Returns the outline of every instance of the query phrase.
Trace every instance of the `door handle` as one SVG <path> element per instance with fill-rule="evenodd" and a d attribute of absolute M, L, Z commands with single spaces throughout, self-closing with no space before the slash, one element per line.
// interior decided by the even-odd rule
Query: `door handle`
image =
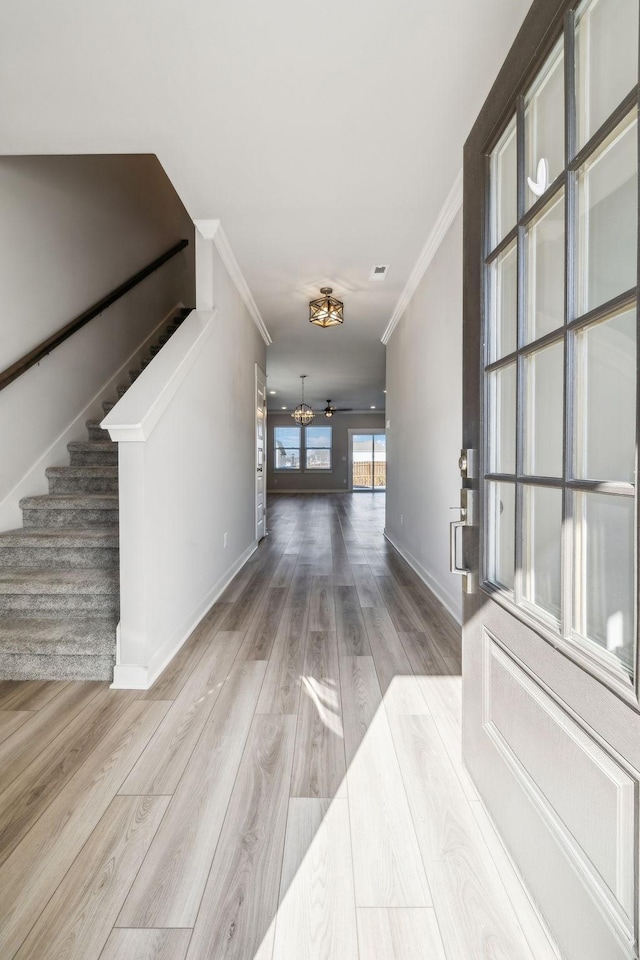
<path fill-rule="evenodd" d="M 459 566 L 457 559 L 457 545 L 458 539 L 457 534 L 457 530 L 467 525 L 465 520 L 459 520 L 450 522 L 450 572 L 464 576 L 471 574 L 470 569 Z"/>
<path fill-rule="evenodd" d="M 461 565 L 458 561 L 458 529 L 475 525 L 476 519 L 476 492 L 464 487 L 460 492 L 461 503 L 460 507 L 451 507 L 460 511 L 460 520 L 450 522 L 450 571 L 464 578 L 463 587 L 465 594 L 475 593 L 477 586 L 477 574 L 467 567 Z"/>
<path fill-rule="evenodd" d="M 457 533 L 458 529 L 469 525 L 468 521 L 464 520 L 459 520 L 450 522 L 450 569 L 452 573 L 460 575 L 464 578 L 463 585 L 463 589 L 466 594 L 472 594 L 476 592 L 478 583 L 478 579 L 476 573 L 468 568 L 459 565 L 457 559 L 457 544 L 458 540 Z"/>

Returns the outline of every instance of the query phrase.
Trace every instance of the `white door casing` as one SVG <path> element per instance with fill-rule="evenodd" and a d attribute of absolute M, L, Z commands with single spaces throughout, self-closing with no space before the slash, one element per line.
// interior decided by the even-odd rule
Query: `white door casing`
<path fill-rule="evenodd" d="M 256 439 L 255 478 L 255 507 L 256 539 L 258 543 L 266 534 L 266 458 L 267 454 L 266 433 L 267 408 L 266 391 L 266 376 L 256 363 L 255 382 Z"/>

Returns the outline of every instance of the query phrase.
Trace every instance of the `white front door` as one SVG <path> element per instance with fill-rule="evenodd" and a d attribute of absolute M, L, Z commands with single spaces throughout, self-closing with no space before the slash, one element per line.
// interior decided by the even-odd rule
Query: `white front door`
<path fill-rule="evenodd" d="M 266 534 L 266 494 L 265 489 L 266 467 L 266 419 L 267 415 L 266 402 L 266 375 L 256 364 L 255 408 L 256 412 L 256 458 L 255 462 L 256 540 L 260 541 Z"/>
<path fill-rule="evenodd" d="M 638 957 L 640 737 L 637 628 L 638 592 L 636 477 L 637 455 L 638 198 L 638 0 L 537 0 L 465 147 L 465 310 L 464 445 L 479 454 L 466 459 L 466 527 L 452 546 L 463 549 L 455 567 L 469 567 L 463 632 L 464 756 L 480 794 L 568 960 L 627 960 Z"/>

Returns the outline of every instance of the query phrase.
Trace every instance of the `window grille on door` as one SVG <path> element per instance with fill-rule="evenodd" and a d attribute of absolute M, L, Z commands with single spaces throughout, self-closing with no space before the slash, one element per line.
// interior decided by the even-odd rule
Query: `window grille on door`
<path fill-rule="evenodd" d="M 636 532 L 638 252 L 638 0 L 585 0 L 567 13 L 563 31 L 541 69 L 518 98 L 515 111 L 488 152 L 485 281 L 484 545 L 482 579 L 487 590 L 531 619 L 549 639 L 614 688 L 629 692 L 637 680 L 637 536 Z"/>

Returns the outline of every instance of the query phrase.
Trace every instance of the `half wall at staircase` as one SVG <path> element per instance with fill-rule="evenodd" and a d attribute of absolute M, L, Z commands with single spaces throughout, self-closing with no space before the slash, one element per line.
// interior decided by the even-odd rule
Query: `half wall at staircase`
<path fill-rule="evenodd" d="M 214 242 L 197 233 L 197 310 L 191 314 L 152 364 L 143 371 L 121 403 L 112 410 L 101 424 L 119 444 L 121 607 L 115 686 L 147 688 L 176 652 L 257 545 L 255 521 L 255 366 L 265 367 L 266 339 L 238 290 L 238 277 L 232 278 Z"/>

